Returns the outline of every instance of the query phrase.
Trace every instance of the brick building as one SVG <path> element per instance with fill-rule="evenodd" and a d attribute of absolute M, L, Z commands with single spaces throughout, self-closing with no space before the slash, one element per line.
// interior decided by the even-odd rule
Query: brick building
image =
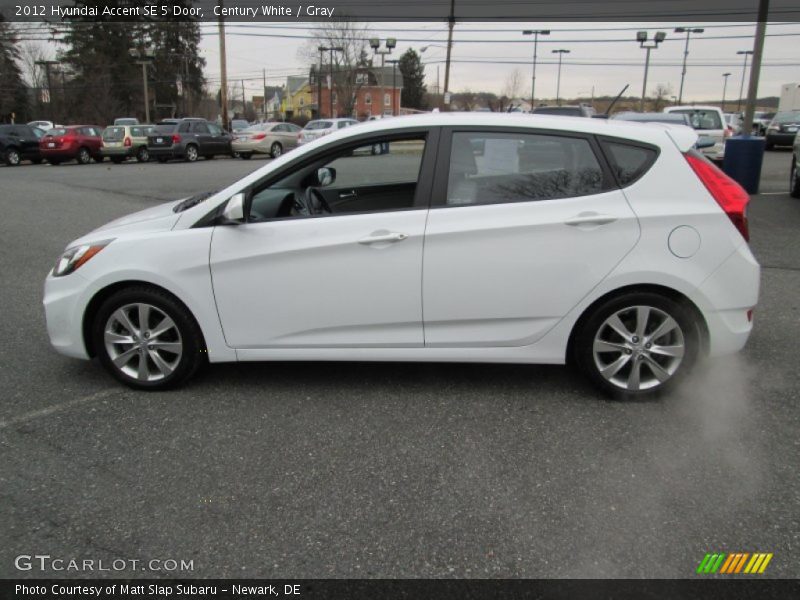
<path fill-rule="evenodd" d="M 403 79 L 401 70 L 390 67 L 360 67 L 349 70 L 335 70 L 333 74 L 333 83 L 332 87 L 330 73 L 323 65 L 322 76 L 321 103 L 321 112 L 317 112 L 315 116 L 323 118 L 351 117 L 363 120 L 376 115 L 385 115 L 400 114 Z M 317 79 L 317 66 L 311 68 L 309 75 L 310 91 L 313 98 L 312 103 L 316 110 L 319 91 Z M 353 99 L 352 110 L 348 110 L 346 99 L 347 95 Z M 333 94 L 333 114 L 331 114 L 331 94 Z"/>

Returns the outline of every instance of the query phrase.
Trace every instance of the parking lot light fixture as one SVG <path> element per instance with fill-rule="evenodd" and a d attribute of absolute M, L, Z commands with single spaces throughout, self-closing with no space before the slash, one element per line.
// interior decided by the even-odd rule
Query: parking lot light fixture
<path fill-rule="evenodd" d="M 541 35 L 550 35 L 550 30 L 541 29 L 539 30 L 525 30 L 521 33 L 524 35 L 534 35 L 534 45 L 532 67 L 531 105 L 531 110 L 533 110 L 535 103 L 535 94 L 536 72 L 537 58 L 538 36 Z"/>
<path fill-rule="evenodd" d="M 686 33 L 686 37 L 682 69 L 681 81 L 678 98 L 678 103 L 682 103 L 682 98 L 684 86 L 684 82 L 687 69 L 687 60 L 689 52 L 689 41 L 692 33 L 699 34 L 704 33 L 704 28 L 692 27 L 679 27 L 674 29 L 674 33 Z"/>
<path fill-rule="evenodd" d="M 644 112 L 645 106 L 646 90 L 649 66 L 650 55 L 650 51 L 658 46 L 666 37 L 666 33 L 662 31 L 657 31 L 651 40 L 648 40 L 648 31 L 638 31 L 635 39 L 639 42 L 641 48 L 646 49 L 646 58 L 643 82 L 642 94 L 640 104 L 640 112 Z"/>
<path fill-rule="evenodd" d="M 724 79 L 722 98 L 721 107 L 723 112 L 725 111 L 726 91 L 727 88 L 728 78 L 731 74 L 730 72 L 727 72 L 722 75 Z"/>
<path fill-rule="evenodd" d="M 740 50 L 742 51 L 737 51 L 737 55 L 743 55 L 744 57 L 743 67 L 742 74 L 739 97 L 737 105 L 737 112 L 741 112 L 741 108 L 743 97 L 743 91 L 746 73 L 747 69 L 748 57 L 753 54 L 753 50 Z"/>
<path fill-rule="evenodd" d="M 571 51 L 567 49 L 556 49 L 551 52 L 558 55 L 558 64 L 557 87 L 557 93 L 556 102 L 560 107 L 560 83 L 561 75 L 562 59 L 563 55 Z"/>

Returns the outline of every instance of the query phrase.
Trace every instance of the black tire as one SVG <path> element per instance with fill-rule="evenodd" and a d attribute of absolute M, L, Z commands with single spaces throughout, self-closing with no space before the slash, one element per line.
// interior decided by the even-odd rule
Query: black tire
<path fill-rule="evenodd" d="M 793 155 L 790 170 L 790 195 L 794 198 L 800 198 L 800 169 L 798 169 L 798 161 L 800 161 L 800 156 Z"/>
<path fill-rule="evenodd" d="M 157 156 L 157 161 L 162 164 L 166 163 L 168 161 L 168 157 L 160 156 L 158 158 Z"/>
<path fill-rule="evenodd" d="M 136 160 L 141 163 L 145 163 L 149 161 L 150 157 L 149 152 L 146 146 L 142 146 L 137 149 L 136 155 Z"/>
<path fill-rule="evenodd" d="M 278 157 L 282 155 L 283 151 L 282 145 L 278 142 L 274 142 L 270 148 L 270 155 L 273 159 Z"/>
<path fill-rule="evenodd" d="M 579 367 L 593 384 L 607 395 L 618 399 L 633 400 L 668 392 L 681 382 L 691 370 L 699 355 L 701 338 L 700 328 L 692 311 L 683 305 L 669 298 L 653 292 L 632 292 L 608 299 L 592 309 L 578 324 L 573 345 L 574 358 Z M 649 307 L 648 316 L 642 319 L 647 325 L 641 340 L 636 334 L 637 307 Z M 626 340 L 605 322 L 617 314 L 631 337 Z M 669 316 L 677 326 L 656 338 L 649 338 L 664 320 L 663 315 Z M 652 348 L 678 348 L 683 347 L 681 357 L 666 356 L 658 352 L 652 352 Z M 619 349 L 600 350 L 595 354 L 595 337 L 603 339 L 597 347 L 602 348 L 619 345 Z M 634 375 L 637 368 L 640 375 L 641 386 L 637 388 Z M 668 376 L 662 381 L 656 373 L 657 367 L 661 367 L 661 377 Z M 612 367 L 605 376 L 601 372 L 602 367 Z M 621 367 L 614 371 L 613 364 L 617 364 Z M 650 345 L 654 340 L 662 343 Z M 651 368 L 653 361 L 657 366 Z"/>
<path fill-rule="evenodd" d="M 193 144 L 188 144 L 184 152 L 185 154 L 185 160 L 188 162 L 194 162 L 198 160 L 199 154 L 198 147 Z"/>
<path fill-rule="evenodd" d="M 101 363 L 116 379 L 132 388 L 151 391 L 177 387 L 193 376 L 198 369 L 206 363 L 207 355 L 201 330 L 187 308 L 172 295 L 162 290 L 147 286 L 135 286 L 118 291 L 104 301 L 94 318 L 91 331 L 93 347 Z M 151 308 L 151 318 L 148 328 L 157 329 L 160 322 L 158 315 L 159 311 L 171 319 L 174 325 L 165 335 L 171 334 L 172 344 L 176 340 L 183 346 L 179 357 L 175 358 L 174 370 L 157 380 L 144 380 L 134 377 L 115 365 L 107 347 L 105 337 L 106 327 L 110 325 L 112 317 L 119 309 L 136 304 L 148 304 Z M 114 344 L 114 352 L 119 345 L 120 356 L 127 353 L 131 356 L 121 367 L 137 371 L 143 356 L 146 362 L 145 370 L 155 376 L 163 375 L 151 357 L 151 350 L 134 348 L 135 344 Z M 169 362 L 172 351 L 162 351 L 161 358 Z M 131 312 L 131 324 L 141 329 L 136 317 Z M 144 344 L 144 335 L 136 336 Z"/>
<path fill-rule="evenodd" d="M 90 163 L 92 158 L 89 150 L 85 147 L 81 147 L 78 151 L 76 158 L 77 162 L 84 165 Z"/>
<path fill-rule="evenodd" d="M 250 160 L 252 157 L 252 153 L 239 153 L 239 157 L 242 159 L 246 160 Z"/>
<path fill-rule="evenodd" d="M 19 166 L 21 159 L 21 155 L 18 149 L 14 147 L 10 147 L 5 150 L 4 155 L 4 162 L 9 166 Z"/>

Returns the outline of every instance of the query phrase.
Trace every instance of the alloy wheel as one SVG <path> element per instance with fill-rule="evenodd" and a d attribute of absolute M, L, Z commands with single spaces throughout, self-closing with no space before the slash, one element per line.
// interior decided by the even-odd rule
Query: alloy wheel
<path fill-rule="evenodd" d="M 12 148 L 6 152 L 6 163 L 10 166 L 18 166 L 20 163 L 20 155 L 18 151 Z"/>
<path fill-rule="evenodd" d="M 179 330 L 174 321 L 163 311 L 152 304 L 144 303 L 135 303 L 122 306 L 111 314 L 106 323 L 104 331 L 105 348 L 114 367 L 129 377 L 144 382 L 153 382 L 163 380 L 174 372 L 180 363 L 183 352 L 183 341 Z"/>
<path fill-rule="evenodd" d="M 78 154 L 78 161 L 82 164 L 88 164 L 91 159 L 90 155 L 87 149 L 81 147 Z"/>
<path fill-rule="evenodd" d="M 148 162 L 149 160 L 149 153 L 146 147 L 140 147 L 137 153 L 137 157 L 136 157 L 139 162 Z"/>
<path fill-rule="evenodd" d="M 198 157 L 198 151 L 196 147 L 191 145 L 186 148 L 186 157 L 187 161 L 191 162 L 195 162 Z"/>
<path fill-rule="evenodd" d="M 592 347 L 594 364 L 602 378 L 618 389 L 633 392 L 655 388 L 665 383 L 675 374 L 682 362 L 686 349 L 684 333 L 676 320 L 663 310 L 650 306 L 630 306 L 615 312 L 604 321 L 595 334 Z"/>
<path fill-rule="evenodd" d="M 271 155 L 274 159 L 275 158 L 279 157 L 282 153 L 282 148 L 280 144 L 276 142 L 272 144 L 271 151 Z"/>

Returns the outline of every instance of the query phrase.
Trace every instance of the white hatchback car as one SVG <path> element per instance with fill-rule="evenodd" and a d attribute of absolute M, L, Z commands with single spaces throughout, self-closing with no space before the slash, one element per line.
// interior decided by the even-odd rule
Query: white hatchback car
<path fill-rule="evenodd" d="M 44 303 L 51 342 L 60 353 L 84 359 L 95 356 L 119 380 L 135 388 L 152 389 L 178 385 L 208 361 L 332 360 L 505 362 L 562 364 L 573 359 L 603 391 L 622 396 L 637 396 L 669 388 L 681 379 L 700 355 L 720 355 L 741 350 L 750 334 L 759 286 L 759 267 L 749 249 L 746 210 L 749 198 L 742 188 L 693 149 L 698 135 L 688 127 L 547 116 L 445 113 L 381 120 L 324 137 L 268 164 L 221 191 L 161 205 L 109 223 L 70 244 L 45 281 Z M 378 144 L 389 147 L 383 154 L 357 151 Z"/>

